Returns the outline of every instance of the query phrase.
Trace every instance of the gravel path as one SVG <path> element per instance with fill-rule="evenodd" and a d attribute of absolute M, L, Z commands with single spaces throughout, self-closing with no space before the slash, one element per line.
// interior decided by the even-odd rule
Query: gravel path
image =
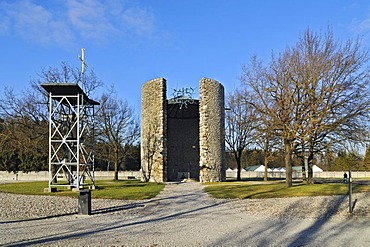
<path fill-rule="evenodd" d="M 27 245 L 48 246 L 304 246 L 370 246 L 370 193 L 354 194 L 357 201 L 353 216 L 348 215 L 348 198 L 344 196 L 316 197 L 304 197 L 277 199 L 223 200 L 212 198 L 205 193 L 200 183 L 190 182 L 188 183 L 169 183 L 161 193 L 154 199 L 142 201 L 92 200 L 93 214 L 89 216 L 77 215 L 77 200 L 72 198 L 44 196 L 29 196 L 0 193 L 0 245 L 11 246 Z"/>

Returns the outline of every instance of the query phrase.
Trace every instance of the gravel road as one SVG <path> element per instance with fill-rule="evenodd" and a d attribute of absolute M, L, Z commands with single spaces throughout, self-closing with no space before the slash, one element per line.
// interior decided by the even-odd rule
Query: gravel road
<path fill-rule="evenodd" d="M 23 246 L 27 245 L 44 246 L 370 246 L 370 193 L 354 194 L 357 201 L 353 215 L 348 215 L 348 200 L 347 196 L 313 197 L 304 197 L 275 199 L 225 200 L 211 198 L 205 193 L 201 184 L 194 181 L 186 183 L 168 183 L 163 191 L 154 199 L 142 201 L 92 200 L 93 214 L 88 216 L 76 214 L 78 200 L 64 197 L 29 196 L 0 193 L 0 245 L 9 246 Z"/>

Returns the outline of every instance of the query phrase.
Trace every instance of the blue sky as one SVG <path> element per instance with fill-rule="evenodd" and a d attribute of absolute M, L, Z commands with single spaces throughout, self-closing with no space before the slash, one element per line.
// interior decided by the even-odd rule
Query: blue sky
<path fill-rule="evenodd" d="M 78 56 L 81 52 L 81 47 L 85 48 L 85 58 L 89 69 L 94 69 L 97 75 L 107 86 L 114 85 L 119 97 L 127 100 L 136 110 L 139 116 L 141 87 L 146 81 L 159 77 L 167 78 L 169 97 L 175 88 L 190 87 L 198 88 L 199 80 L 203 77 L 215 79 L 223 84 L 227 93 L 239 86 L 238 78 L 243 64 L 247 64 L 251 55 L 257 55 L 264 60 L 268 60 L 272 51 L 278 52 L 295 43 L 302 32 L 308 27 L 316 31 L 325 30 L 330 25 L 336 38 L 343 41 L 360 36 L 367 47 L 370 40 L 370 2 L 365 0 L 189 0 L 80 0 L 0 0 L 0 94 L 4 92 L 4 87 L 9 87 L 20 93 L 29 87 L 29 81 L 33 78 L 44 68 L 50 66 L 59 67 L 63 60 L 73 66 L 80 67 Z"/>

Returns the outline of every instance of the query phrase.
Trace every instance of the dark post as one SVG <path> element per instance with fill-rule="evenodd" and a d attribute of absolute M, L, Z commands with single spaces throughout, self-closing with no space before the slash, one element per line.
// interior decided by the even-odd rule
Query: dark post
<path fill-rule="evenodd" d="M 89 215 L 91 214 L 91 191 L 89 190 L 80 190 L 79 202 L 78 207 L 78 214 Z"/>
<path fill-rule="evenodd" d="M 352 181 L 351 170 L 349 170 L 349 179 L 348 183 L 349 191 L 349 213 L 352 213 Z"/>

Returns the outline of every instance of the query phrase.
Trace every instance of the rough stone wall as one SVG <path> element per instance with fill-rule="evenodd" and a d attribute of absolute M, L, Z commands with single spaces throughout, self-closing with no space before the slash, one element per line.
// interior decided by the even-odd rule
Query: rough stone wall
<path fill-rule="evenodd" d="M 200 113 L 200 126 L 199 133 L 200 155 L 200 182 L 217 182 L 226 180 L 225 144 L 225 118 L 224 95 L 224 87 L 218 82 L 214 80 L 206 78 L 202 78 L 200 81 L 200 105 L 199 109 Z"/>
<path fill-rule="evenodd" d="M 163 78 L 158 78 L 149 81 L 143 85 L 142 89 L 141 104 L 141 158 L 142 180 L 148 180 L 154 182 L 163 182 L 167 181 L 167 136 L 166 132 L 167 128 L 166 84 L 166 80 Z"/>

